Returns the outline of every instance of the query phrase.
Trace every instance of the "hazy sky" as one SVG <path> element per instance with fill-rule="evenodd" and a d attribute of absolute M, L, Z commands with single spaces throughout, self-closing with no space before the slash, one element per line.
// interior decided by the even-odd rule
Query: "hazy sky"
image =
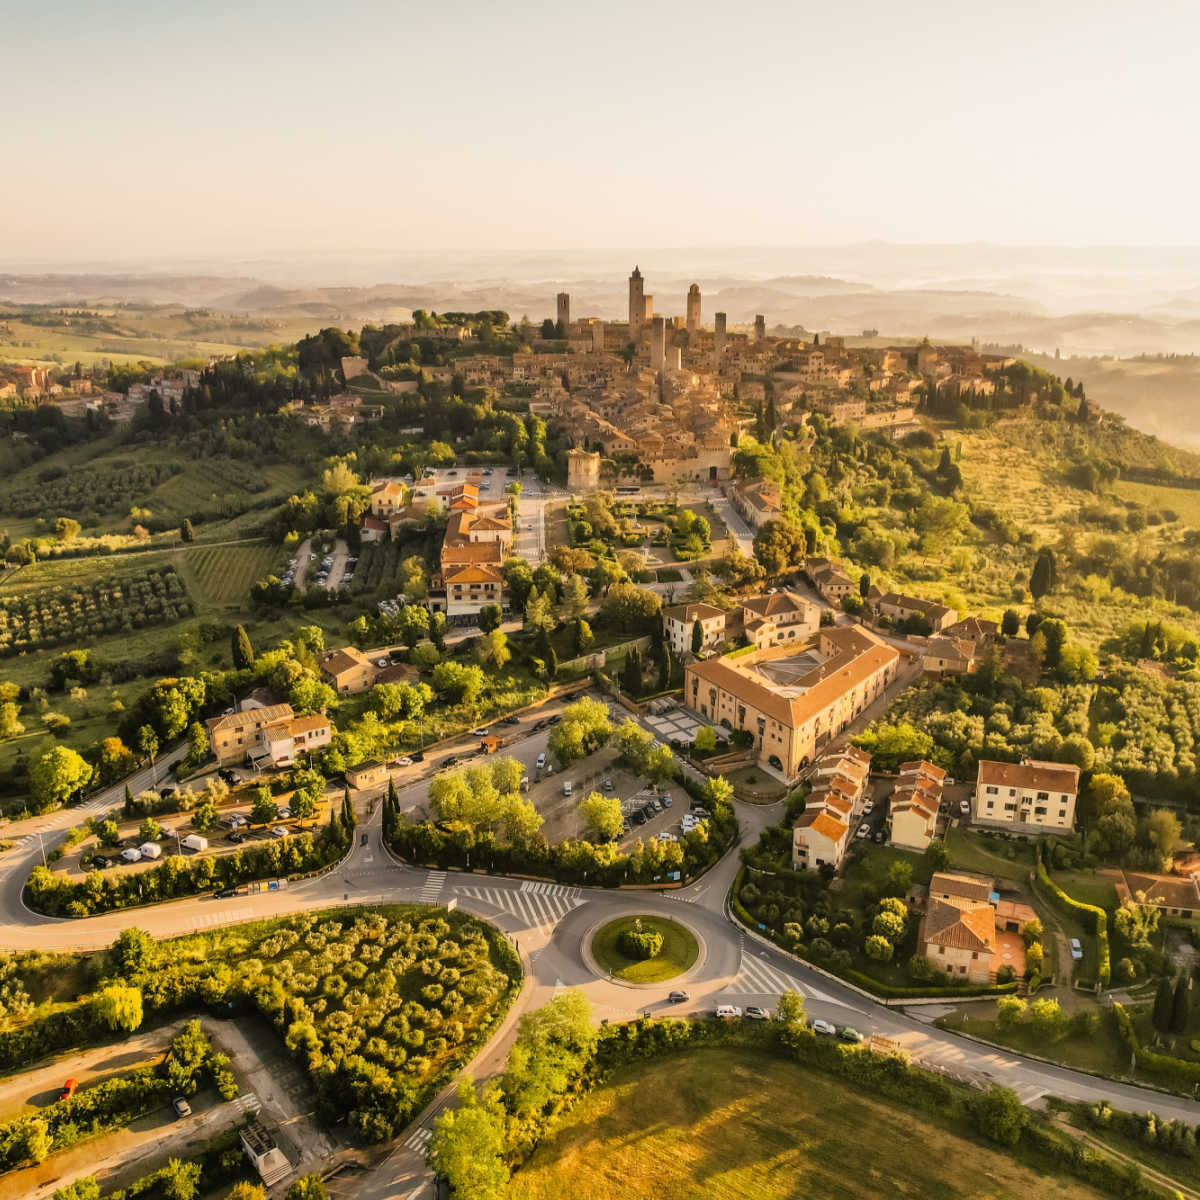
<path fill-rule="evenodd" d="M 163 4 L 161 0 L 7 0 L 4 6 L 5 112 L 0 128 L 6 175 L 0 207 L 0 269 L 30 259 L 151 259 L 379 248 L 398 249 L 812 244 L 861 240 L 1038 244 L 1195 244 L 1198 191 L 1196 53 L 1200 22 L 1197 6 L 1152 0 L 1133 6 L 1097 0 L 1014 0 L 1006 5 L 920 0 L 658 4 L 472 0 L 353 0 L 319 5 L 287 0 Z"/>

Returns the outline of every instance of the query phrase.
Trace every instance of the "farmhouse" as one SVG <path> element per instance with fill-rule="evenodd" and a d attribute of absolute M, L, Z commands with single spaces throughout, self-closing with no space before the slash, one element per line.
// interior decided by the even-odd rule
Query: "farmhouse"
<path fill-rule="evenodd" d="M 366 691 L 375 681 L 375 667 L 363 652 L 352 646 L 326 654 L 321 662 L 321 671 L 333 689 L 340 695 L 350 694 Z"/>
<path fill-rule="evenodd" d="M 692 650 L 694 623 L 699 620 L 703 633 L 701 650 L 713 647 L 724 639 L 726 619 L 724 611 L 710 605 L 697 603 L 672 606 L 662 611 L 664 635 L 672 651 L 679 657 Z"/>
<path fill-rule="evenodd" d="M 819 625 L 818 607 L 794 592 L 783 590 L 742 601 L 744 631 L 747 639 L 760 649 L 786 643 L 798 644 L 813 636 Z"/>
<path fill-rule="evenodd" d="M 263 731 L 263 750 L 273 767 L 284 767 L 292 765 L 300 753 L 307 752 L 329 745 L 332 738 L 332 725 L 328 718 L 320 714 L 286 718 L 265 727 Z"/>
<path fill-rule="evenodd" d="M 1030 832 L 1072 830 L 1080 771 L 1078 767 L 1070 764 L 1025 760 L 1018 764 L 984 760 L 979 762 L 972 817 L 979 823 L 1018 828 Z"/>
<path fill-rule="evenodd" d="M 243 710 L 208 719 L 206 723 L 211 748 L 220 766 L 244 762 L 249 758 L 261 756 L 265 747 L 265 731 L 269 726 L 293 719 L 294 713 L 289 703 L 249 707 Z"/>
<path fill-rule="evenodd" d="M 913 618 L 926 623 L 931 633 L 938 633 L 957 622 L 957 615 L 955 611 L 939 603 L 888 591 L 882 595 L 875 604 L 875 610 L 878 616 L 886 616 L 895 623 L 900 623 Z"/>

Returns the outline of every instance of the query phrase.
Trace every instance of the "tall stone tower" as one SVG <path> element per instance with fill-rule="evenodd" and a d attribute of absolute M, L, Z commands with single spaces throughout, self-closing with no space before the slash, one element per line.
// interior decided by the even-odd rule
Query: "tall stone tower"
<path fill-rule="evenodd" d="M 755 340 L 759 342 L 764 341 L 766 336 L 765 325 L 765 316 L 761 314 L 755 316 L 754 327 L 754 332 Z"/>
<path fill-rule="evenodd" d="M 714 337 L 714 369 L 719 371 L 722 365 L 725 348 L 727 315 L 723 312 L 715 313 Z"/>
<path fill-rule="evenodd" d="M 568 487 L 573 491 L 591 492 L 597 490 L 599 483 L 601 456 L 597 453 L 577 448 L 568 450 Z"/>
<path fill-rule="evenodd" d="M 569 293 L 561 292 L 556 295 L 557 323 L 565 334 L 570 321 L 570 298 Z"/>
<path fill-rule="evenodd" d="M 643 278 L 639 269 L 636 265 L 629 279 L 629 329 L 630 339 L 636 344 L 640 338 L 641 330 L 645 315 L 645 303 Z"/>
<path fill-rule="evenodd" d="M 686 308 L 686 329 L 689 334 L 694 334 L 699 332 L 701 321 L 701 294 L 699 285 L 694 283 L 690 287 L 687 295 Z"/>
<path fill-rule="evenodd" d="M 657 372 L 665 371 L 665 322 L 663 316 L 653 316 L 651 327 L 651 369 Z"/>

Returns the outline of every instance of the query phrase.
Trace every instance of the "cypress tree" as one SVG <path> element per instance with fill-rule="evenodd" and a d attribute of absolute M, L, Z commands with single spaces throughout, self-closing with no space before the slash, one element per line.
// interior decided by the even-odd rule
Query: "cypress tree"
<path fill-rule="evenodd" d="M 1039 553 L 1030 578 L 1030 592 L 1036 602 L 1044 595 L 1053 590 L 1055 583 L 1055 565 L 1052 552 L 1048 549 L 1043 549 Z"/>
<path fill-rule="evenodd" d="M 558 656 L 552 645 L 550 646 L 545 657 L 547 676 L 548 681 L 556 678 L 558 671 Z"/>
<path fill-rule="evenodd" d="M 192 524 L 188 518 L 184 518 L 181 528 L 181 538 L 183 542 L 188 543 L 194 542 L 195 536 Z"/>
<path fill-rule="evenodd" d="M 235 627 L 232 636 L 232 659 L 234 668 L 238 670 L 248 669 L 253 665 L 255 656 L 250 639 L 243 625 L 239 624 Z"/>
<path fill-rule="evenodd" d="M 861 598 L 865 601 L 870 591 L 871 583 L 869 573 L 865 572 L 860 576 L 859 583 L 859 593 Z"/>
<path fill-rule="evenodd" d="M 1152 1022 L 1155 1029 L 1162 1033 L 1168 1033 L 1171 1025 L 1173 1002 L 1171 982 L 1165 975 L 1159 981 L 1153 1009 Z"/>
<path fill-rule="evenodd" d="M 1188 980 L 1181 975 L 1176 982 L 1174 990 L 1170 1020 L 1170 1029 L 1172 1033 L 1183 1034 L 1187 1028 L 1190 1012 Z"/>
<path fill-rule="evenodd" d="M 135 810 L 134 801 L 130 787 L 126 782 L 124 790 L 124 796 L 123 811 L 125 816 L 133 816 Z"/>
<path fill-rule="evenodd" d="M 672 662 L 670 648 L 664 643 L 660 663 L 659 686 L 659 691 L 665 691 L 670 685 L 672 670 Z"/>
<path fill-rule="evenodd" d="M 694 655 L 698 655 L 703 645 L 704 633 L 702 625 L 698 617 L 693 623 L 691 641 L 691 650 Z"/>

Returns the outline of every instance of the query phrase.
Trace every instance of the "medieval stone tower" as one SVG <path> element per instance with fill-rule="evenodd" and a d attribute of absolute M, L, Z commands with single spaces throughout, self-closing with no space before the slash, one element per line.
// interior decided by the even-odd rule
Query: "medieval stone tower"
<path fill-rule="evenodd" d="M 695 334 L 699 332 L 701 321 L 701 294 L 699 285 L 694 283 L 690 287 L 687 295 L 686 308 L 686 329 L 689 334 Z"/>
<path fill-rule="evenodd" d="M 636 344 L 640 340 L 641 331 L 645 316 L 644 281 L 639 269 L 636 265 L 629 279 L 629 330 L 630 340 Z"/>
<path fill-rule="evenodd" d="M 557 323 L 565 334 L 570 321 L 570 298 L 569 293 L 561 292 L 556 295 Z"/>
<path fill-rule="evenodd" d="M 725 348 L 727 317 L 725 312 L 719 312 L 715 314 L 714 336 L 714 368 L 720 370 L 723 360 Z"/>

